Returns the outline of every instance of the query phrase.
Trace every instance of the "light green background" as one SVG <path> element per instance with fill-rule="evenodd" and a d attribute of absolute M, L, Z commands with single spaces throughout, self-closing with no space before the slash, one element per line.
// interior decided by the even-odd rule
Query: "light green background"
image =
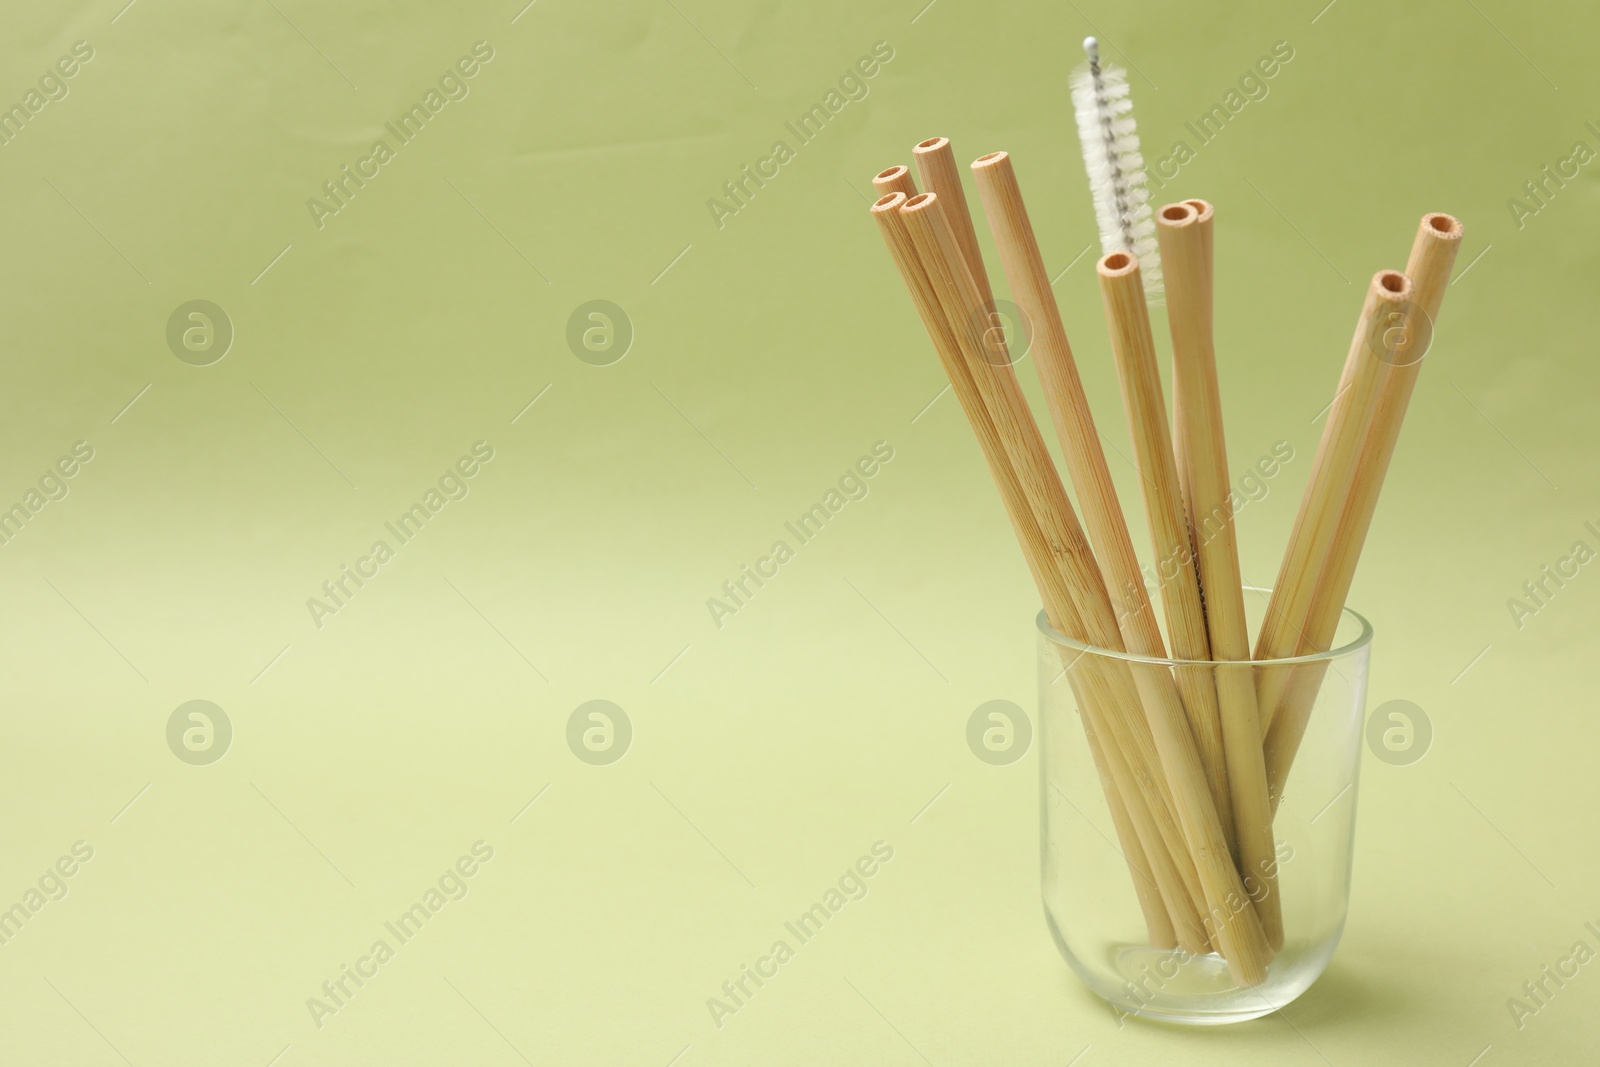
<path fill-rule="evenodd" d="M 1586 568 L 1519 631 L 1505 602 L 1600 520 L 1595 442 L 1595 164 L 1517 227 L 1506 201 L 1600 123 L 1592 4 L 1511 2 L 982 5 L 971 0 L 746 5 L 708 0 L 322 5 L 294 0 L 94 0 L 0 13 L 0 102 L 17 101 L 79 39 L 95 56 L 0 154 L 5 312 L 0 502 L 16 501 L 79 439 L 96 455 L 0 554 L 0 658 L 6 679 L 0 908 L 82 839 L 95 855 L 0 952 L 3 1062 L 21 1064 L 1046 1064 L 1593 1063 L 1600 965 L 1590 965 L 1519 1031 L 1505 1002 L 1600 920 L 1594 671 L 1600 578 Z M 1377 626 L 1369 707 L 1407 698 L 1433 719 L 1433 750 L 1407 768 L 1365 760 L 1352 907 L 1344 945 L 1322 982 L 1281 1014 L 1219 1033 L 1124 1026 L 1080 987 L 1047 939 L 1037 896 L 1037 754 L 994 768 L 966 748 L 967 715 L 991 698 L 1033 706 L 1033 591 L 972 439 L 948 395 L 937 364 L 865 211 L 870 177 L 927 135 L 950 135 L 961 158 L 1011 150 L 1053 274 L 1095 238 L 1064 85 L 1086 32 L 1128 62 L 1143 134 L 1158 155 L 1281 39 L 1296 55 L 1165 194 L 1217 203 L 1218 344 L 1233 469 L 1286 439 L 1298 456 L 1240 518 L 1246 576 L 1271 582 L 1368 276 L 1402 264 L 1419 215 L 1448 209 L 1467 224 L 1464 252 L 1351 599 Z M 880 839 L 895 851 L 869 887 L 719 1031 L 705 1002 Z M 480 439 L 496 458 L 335 617 L 316 628 L 304 603 Z M 720 630 L 704 604 L 881 439 L 895 455 L 854 502 Z M 481 838 L 495 859 L 320 1030 L 305 1003 Z M 305 204 L 480 39 L 495 58 L 321 231 Z M 720 230 L 705 204 L 881 40 L 895 55 L 854 102 Z M 1089 254 L 1055 286 L 1102 429 L 1127 448 Z M 568 314 L 597 297 L 625 307 L 637 336 L 622 362 L 595 368 L 567 351 Z M 220 363 L 189 367 L 166 348 L 167 316 L 192 298 L 223 306 L 237 334 Z M 221 762 L 190 767 L 166 747 L 167 717 L 192 698 L 224 707 L 236 734 Z M 622 761 L 591 767 L 564 740 L 572 709 L 601 697 L 625 708 L 636 734 Z M 1130 467 L 1111 455 L 1125 498 L 1137 498 Z"/>

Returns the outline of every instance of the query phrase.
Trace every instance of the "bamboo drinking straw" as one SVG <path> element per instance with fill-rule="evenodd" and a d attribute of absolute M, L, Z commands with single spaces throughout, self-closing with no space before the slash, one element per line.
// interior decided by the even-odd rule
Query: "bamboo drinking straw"
<path fill-rule="evenodd" d="M 915 183 L 912 178 L 909 168 L 902 164 L 887 168 L 872 178 L 872 184 L 880 197 L 898 191 L 908 197 L 918 194 Z"/>
<path fill-rule="evenodd" d="M 1166 415 L 1155 350 L 1138 259 L 1120 251 L 1101 258 L 1096 268 L 1142 488 L 1174 657 L 1199 661 L 1210 660 L 1210 645 Z M 1177 675 L 1216 805 L 1236 856 L 1237 850 L 1216 692 L 1211 670 L 1204 667 L 1178 667 Z"/>
<path fill-rule="evenodd" d="M 925 187 L 940 196 L 937 202 L 951 232 L 956 236 L 961 259 L 978 295 L 978 301 L 965 311 L 966 318 L 948 320 L 959 334 L 975 333 L 986 359 L 1005 358 L 994 350 L 993 343 L 1002 336 L 996 329 L 993 297 L 949 138 L 933 137 L 915 146 L 912 153 Z M 1185 947 L 1193 947 L 1196 909 L 1204 906 L 1196 870 L 1188 855 L 1186 845 L 1171 812 L 1169 794 L 1164 803 L 1149 810 L 1150 824 L 1160 828 L 1164 848 L 1150 847 L 1152 862 L 1159 868 L 1185 875 L 1187 898 L 1173 905 L 1172 918 L 1180 939 L 1190 935 Z M 911 184 L 909 176 L 892 174 L 893 168 L 879 175 L 898 186 Z M 1152 773 L 1159 784 L 1164 785 L 1153 762 L 1137 773 Z M 1130 752 L 1129 772 L 1141 767 L 1141 758 Z M 1139 805 L 1129 803 L 1136 822 L 1146 815 Z M 1081 624 L 1058 632 L 1082 635 Z M 1067 603 L 1061 609 L 1069 614 L 1076 609 Z M 1171 896 L 1170 887 L 1163 887 L 1163 894 Z M 1206 940 L 1202 932 L 1198 941 Z"/>
<path fill-rule="evenodd" d="M 1399 309 L 1407 336 L 1392 359 L 1356 462 L 1354 476 L 1339 516 L 1328 559 L 1323 565 L 1303 630 L 1304 638 L 1298 654 L 1326 651 L 1330 647 L 1376 507 L 1377 500 L 1399 436 L 1401 425 L 1438 317 L 1464 230 L 1459 220 L 1445 213 L 1432 213 L 1422 218 L 1405 270 L 1412 287 L 1410 306 Z M 1301 669 L 1273 718 L 1265 743 L 1270 790 L 1275 804 L 1280 797 L 1306 726 L 1326 664 Z"/>
<path fill-rule="evenodd" d="M 912 148 L 913 157 L 925 191 L 935 194 L 960 252 L 961 259 L 973 280 L 980 298 L 981 307 L 971 323 L 958 323 L 958 328 L 990 330 L 997 325 L 992 291 L 961 182 L 959 170 L 949 138 L 934 137 L 924 140 Z M 908 197 L 916 195 L 915 189 L 907 190 Z M 991 339 L 985 337 L 984 344 L 992 344 Z"/>
<path fill-rule="evenodd" d="M 1189 505 L 1192 498 L 1189 468 L 1189 457 L 1181 446 L 1186 437 L 1184 408 L 1175 395 L 1172 413 L 1172 437 L 1184 516 L 1190 543 L 1189 559 L 1198 585 L 1199 575 L 1197 525 Z M 1202 259 L 1203 272 L 1199 278 L 1204 286 L 1204 305 L 1211 308 L 1213 297 L 1213 263 L 1212 226 L 1214 211 L 1210 203 L 1199 198 L 1184 201 L 1197 212 L 1196 226 L 1201 234 L 1203 252 Z M 1203 591 L 1201 609 L 1205 610 Z"/>
<path fill-rule="evenodd" d="M 1137 655 L 1164 659 L 1166 651 L 1058 309 L 1009 155 L 998 151 L 979 158 L 971 167 L 1013 297 L 1032 327 L 1032 352 L 1056 432 L 1081 506 L 1090 541 L 1101 564 L 1126 649 Z M 1228 803 L 1214 690 L 1208 677 L 1184 691 L 1185 706 L 1230 854 L 1235 852 L 1232 813 Z"/>
<path fill-rule="evenodd" d="M 949 319 L 955 330 L 962 335 L 973 332 L 987 359 L 1003 358 L 1003 343 L 998 355 L 992 345 L 1002 336 L 996 329 L 993 298 L 949 139 L 935 136 L 917 145 L 912 151 L 924 184 L 932 192 L 943 194 L 937 202 L 951 232 L 958 236 L 960 258 L 980 300 L 966 309 L 966 319 Z M 1179 938 L 1188 949 L 1206 939 L 1193 923 L 1197 908 L 1203 906 L 1197 872 L 1189 859 L 1185 843 L 1170 810 L 1170 795 L 1164 790 L 1164 802 L 1149 810 L 1150 825 L 1160 828 L 1163 847 L 1150 846 L 1149 851 L 1156 868 L 1185 875 L 1186 893 L 1171 903 L 1171 916 Z M 888 181 L 909 186 L 909 175 L 895 175 L 892 168 L 879 175 Z M 1130 772 L 1141 765 L 1141 758 L 1136 754 L 1128 754 Z M 1147 814 L 1133 804 L 1135 822 Z M 1163 896 L 1176 896 L 1174 888 L 1165 886 Z M 1058 632 L 1082 633 L 1081 625 Z M 1142 773 L 1154 773 L 1156 768 L 1153 762 Z M 1134 788 L 1130 777 L 1128 788 Z"/>
<path fill-rule="evenodd" d="M 1382 340 L 1396 324 L 1387 319 L 1374 325 L 1380 329 L 1376 347 L 1358 331 L 1358 342 L 1351 346 L 1327 420 L 1256 643 L 1255 659 L 1266 660 L 1294 656 L 1307 641 L 1304 626 L 1309 616 L 1312 599 L 1337 528 L 1337 518 L 1349 495 L 1364 437 L 1377 400 L 1378 391 L 1393 361 Z M 1263 730 L 1268 730 L 1292 672 L 1282 669 L 1263 669 L 1258 688 Z M 1363 315 L 1377 311 L 1370 289 Z M 1393 309 L 1384 311 L 1385 316 L 1402 313 Z"/>
<path fill-rule="evenodd" d="M 994 337 L 984 337 L 985 346 L 992 346 L 994 338 L 1001 336 L 992 290 L 961 181 L 960 171 L 949 138 L 932 137 L 914 146 L 912 152 L 925 191 L 936 194 L 963 261 L 974 282 L 980 303 L 972 310 L 972 320 L 963 327 L 993 331 Z"/>
<path fill-rule="evenodd" d="M 1081 633 L 1081 624 L 1058 572 L 1053 567 L 1047 545 L 961 355 L 955 331 L 938 302 L 898 210 L 906 198 L 902 193 L 883 196 L 871 211 L 920 313 L 960 404 L 973 427 L 1038 588 L 1052 626 L 1062 633 Z M 1154 946 L 1167 948 L 1174 937 L 1189 951 L 1205 952 L 1206 938 L 1198 911 L 1199 889 L 1191 890 L 1179 868 L 1168 840 L 1182 838 L 1175 827 L 1163 834 L 1113 736 L 1090 725 L 1101 718 L 1099 708 L 1110 697 L 1087 671 L 1069 675 L 1083 709 L 1091 752 L 1101 775 L 1116 787 L 1108 792 L 1108 801 Z M 1080 682 L 1097 690 L 1092 694 L 1079 691 Z M 1175 854 L 1187 862 L 1187 853 L 1179 849 Z M 1112 738 L 1109 747 L 1100 738 Z"/>
<path fill-rule="evenodd" d="M 1008 153 L 998 152 L 981 157 L 971 166 L 1013 297 L 1032 328 L 1032 351 L 1053 422 L 1083 511 L 1090 541 L 1101 563 L 1114 611 L 1130 651 L 1145 656 L 1164 658 L 1165 650 L 1147 593 L 1059 312 Z"/>
<path fill-rule="evenodd" d="M 1180 943 L 1192 951 L 1205 951 L 1206 935 L 1198 914 L 1205 906 L 1198 874 L 1173 815 L 1169 792 L 1153 758 L 1144 757 L 1152 747 L 1141 718 L 1135 720 L 1135 730 L 1143 729 L 1142 738 L 1128 739 L 1114 729 L 1097 731 L 1115 741 L 1106 756 L 1135 825 L 1144 827 L 1145 851 L 1154 870 L 1165 877 L 1158 879 L 1163 897 L 1167 900 Z M 1047 611 L 1058 631 L 1083 639 L 1085 631 L 1077 609 L 1051 553 L 1050 544 L 1029 507 L 1027 494 L 1023 489 L 960 350 L 959 338 L 967 338 L 974 346 L 987 345 L 994 337 L 974 314 L 950 318 L 934 300 L 949 333 L 955 362 L 945 367 L 959 396 L 963 389 L 971 393 L 977 414 L 968 409 L 969 420 L 994 457 L 991 462 L 1002 491 L 1015 513 L 1027 521 L 1014 524 L 1029 550 L 1030 561 L 1036 561 L 1035 576 L 1045 584 Z M 1107 681 L 1094 671 L 1085 673 L 1094 695 L 1079 704 L 1094 715 L 1115 701 L 1131 699 L 1125 694 L 1112 695 Z M 1154 796 L 1139 796 L 1146 783 L 1154 783 Z M 917 267 L 932 294 L 924 264 Z M 937 207 L 938 213 L 948 221 L 947 207 Z M 895 212 L 901 233 L 905 232 L 904 220 Z"/>
<path fill-rule="evenodd" d="M 881 197 L 872 207 L 872 214 L 920 314 L 960 404 L 973 427 L 1029 567 L 1053 625 L 1059 630 L 1062 625 L 1051 608 L 1056 599 L 1049 587 L 1053 576 L 1041 571 L 1037 561 L 1044 557 L 1033 546 L 1042 541 L 987 415 L 963 366 L 955 338 L 919 263 L 898 211 L 908 194 L 895 190 Z M 1093 760 L 1107 790 L 1108 802 L 1153 944 L 1159 947 L 1171 944 L 1174 932 L 1158 887 L 1152 892 L 1146 881 L 1154 876 L 1125 804 L 1109 779 L 1111 774 L 1099 741 L 1085 718 L 1085 726 Z M 874 185 L 889 185 L 910 180 L 904 167 L 893 167 L 874 178 Z M 1078 690 L 1078 676 L 1071 676 L 1068 681 Z"/>
<path fill-rule="evenodd" d="M 948 138 L 934 136 L 913 147 L 913 156 L 924 190 L 937 195 L 963 260 L 973 277 L 986 312 L 993 311 L 992 294 L 961 182 L 960 170 Z M 990 320 L 984 318 L 986 327 Z"/>
<path fill-rule="evenodd" d="M 1257 641 L 1256 657 L 1263 660 L 1289 657 L 1311 649 L 1311 636 L 1306 630 L 1317 584 L 1327 561 L 1338 519 L 1350 492 L 1364 438 L 1376 404 L 1379 388 L 1391 367 L 1396 318 L 1410 305 L 1412 283 L 1397 271 L 1379 271 L 1370 282 L 1301 505 Z M 1271 724 L 1293 684 L 1297 701 L 1303 701 L 1312 680 L 1306 671 L 1289 668 L 1263 669 L 1258 685 L 1265 735 L 1271 736 Z M 1282 733 L 1276 741 L 1266 747 L 1280 748 Z"/>
<path fill-rule="evenodd" d="M 1137 745 L 1143 763 L 1165 769 L 1165 778 L 1153 783 L 1156 801 L 1170 791 L 1200 878 L 1216 942 L 1242 986 L 1264 981 L 1268 949 L 1258 919 L 1229 856 L 1196 749 L 1177 699 L 1166 700 L 1152 670 L 1131 671 L 1139 695 L 1113 701 L 1108 709 L 1118 730 Z M 999 434 L 1084 624 L 1086 640 L 1110 651 L 1123 651 L 1109 599 L 1097 573 L 1086 541 L 1028 409 L 1000 340 L 987 350 L 977 330 L 955 330 L 969 369 Z M 975 282 L 965 266 L 944 211 L 937 206 L 938 196 L 925 193 L 906 202 L 899 210 L 946 315 L 953 322 L 977 322 L 984 306 Z M 1113 684 L 1128 678 L 1127 664 L 1105 662 Z M 1141 696 L 1151 720 L 1147 725 L 1137 710 Z M 1159 755 L 1146 749 L 1153 730 Z"/>
<path fill-rule="evenodd" d="M 1125 797 L 1136 824 L 1146 809 L 1159 837 L 1146 843 L 1146 852 L 1157 872 L 1172 871 L 1181 879 L 1181 887 L 1162 880 L 1162 894 L 1168 900 L 1180 942 L 1191 950 L 1206 951 L 1207 934 L 1198 917 L 1206 899 L 1184 835 L 1172 818 L 1173 801 L 1131 686 L 1104 676 L 1099 662 L 1091 661 L 1084 673 L 1094 694 L 1083 706 L 1092 715 L 1105 716 L 1105 708 L 1133 708 L 1109 719 L 1102 718 L 1097 734 L 1115 739 L 1106 749 L 1115 778 L 1121 762 Z M 1087 641 L 1079 608 L 1060 568 L 1058 553 L 1065 535 L 1045 530 L 1033 505 L 1038 493 L 1030 494 L 1003 443 L 1006 435 L 994 425 L 992 409 L 986 399 L 979 399 L 982 422 L 973 423 L 980 434 L 992 433 L 1003 464 L 1017 487 L 1019 505 L 1032 530 L 1038 530 L 1038 570 L 1047 576 L 1049 615 L 1064 622 L 1059 631 Z M 1007 364 L 1003 344 L 997 352 L 988 348 L 996 336 L 982 327 L 975 302 L 976 288 L 952 242 L 948 243 L 950 261 L 938 260 L 931 271 L 926 260 L 921 265 L 931 277 L 949 278 L 958 272 L 966 282 L 972 299 L 963 304 L 953 298 L 940 303 L 963 362 L 956 372 L 968 388 L 978 389 L 976 368 L 990 368 L 989 360 Z M 1064 503 L 1065 497 L 1039 441 L 1045 467 L 1029 466 L 1036 473 L 1035 484 L 1051 484 Z M 916 198 L 935 218 L 947 220 L 949 216 L 932 195 Z M 1135 803 L 1131 795 L 1143 794 L 1142 803 Z M 948 235 L 948 221 L 939 230 Z M 1038 437 L 1030 417 L 1028 427 Z"/>
<path fill-rule="evenodd" d="M 1183 436 L 1177 446 L 1187 457 L 1191 514 L 1213 660 L 1230 662 L 1214 669 L 1241 868 L 1269 943 L 1276 949 L 1283 944 L 1281 908 L 1276 885 L 1276 858 L 1259 717 L 1244 609 L 1212 336 L 1212 310 L 1208 241 L 1198 223 L 1201 216 L 1191 204 L 1163 206 L 1156 214 L 1173 349 L 1175 406 L 1181 411 Z"/>

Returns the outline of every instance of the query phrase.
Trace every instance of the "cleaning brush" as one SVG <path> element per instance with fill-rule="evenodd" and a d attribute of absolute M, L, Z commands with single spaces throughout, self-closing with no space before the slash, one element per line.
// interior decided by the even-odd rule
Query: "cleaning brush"
<path fill-rule="evenodd" d="M 1073 72 L 1069 81 L 1087 175 L 1094 202 L 1103 255 L 1122 251 L 1138 259 L 1149 303 L 1162 303 L 1163 293 L 1158 249 L 1146 183 L 1145 168 L 1134 121 L 1126 69 L 1113 66 L 1101 67 L 1097 38 L 1089 37 L 1083 41 L 1088 63 Z"/>

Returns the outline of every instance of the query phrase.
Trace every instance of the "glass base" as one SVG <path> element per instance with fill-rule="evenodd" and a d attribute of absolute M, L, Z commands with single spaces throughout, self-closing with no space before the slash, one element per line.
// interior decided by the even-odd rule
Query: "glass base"
<path fill-rule="evenodd" d="M 1120 1025 L 1131 1016 L 1185 1025 L 1222 1025 L 1246 1021 L 1270 1014 L 1302 995 L 1323 972 L 1338 945 L 1339 933 L 1317 945 L 1287 942 L 1268 967 L 1267 981 L 1253 987 L 1240 987 L 1234 980 L 1225 959 L 1214 953 L 1195 955 L 1180 949 L 1159 949 L 1137 944 L 1106 944 L 1098 961 L 1081 961 L 1063 937 L 1047 908 L 1047 925 L 1059 950 L 1085 985 L 1110 1005 Z"/>

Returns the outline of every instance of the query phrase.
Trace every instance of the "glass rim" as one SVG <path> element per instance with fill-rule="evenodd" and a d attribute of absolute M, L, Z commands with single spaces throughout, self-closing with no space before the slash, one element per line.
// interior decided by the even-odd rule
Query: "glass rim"
<path fill-rule="evenodd" d="M 1077 650 L 1081 653 L 1132 663 L 1168 666 L 1213 667 L 1234 663 L 1242 663 L 1254 666 L 1290 666 L 1315 663 L 1327 663 L 1363 650 L 1371 643 L 1374 633 L 1371 623 L 1362 615 L 1347 606 L 1341 609 L 1341 617 L 1349 617 L 1359 625 L 1359 633 L 1352 641 L 1325 652 L 1263 660 L 1253 659 L 1242 661 L 1195 660 L 1140 655 L 1105 648 L 1071 638 L 1054 630 L 1042 608 L 1036 616 L 1036 626 L 1041 635 L 1055 644 Z M 1242 590 L 1270 595 L 1271 589 L 1245 585 Z"/>

